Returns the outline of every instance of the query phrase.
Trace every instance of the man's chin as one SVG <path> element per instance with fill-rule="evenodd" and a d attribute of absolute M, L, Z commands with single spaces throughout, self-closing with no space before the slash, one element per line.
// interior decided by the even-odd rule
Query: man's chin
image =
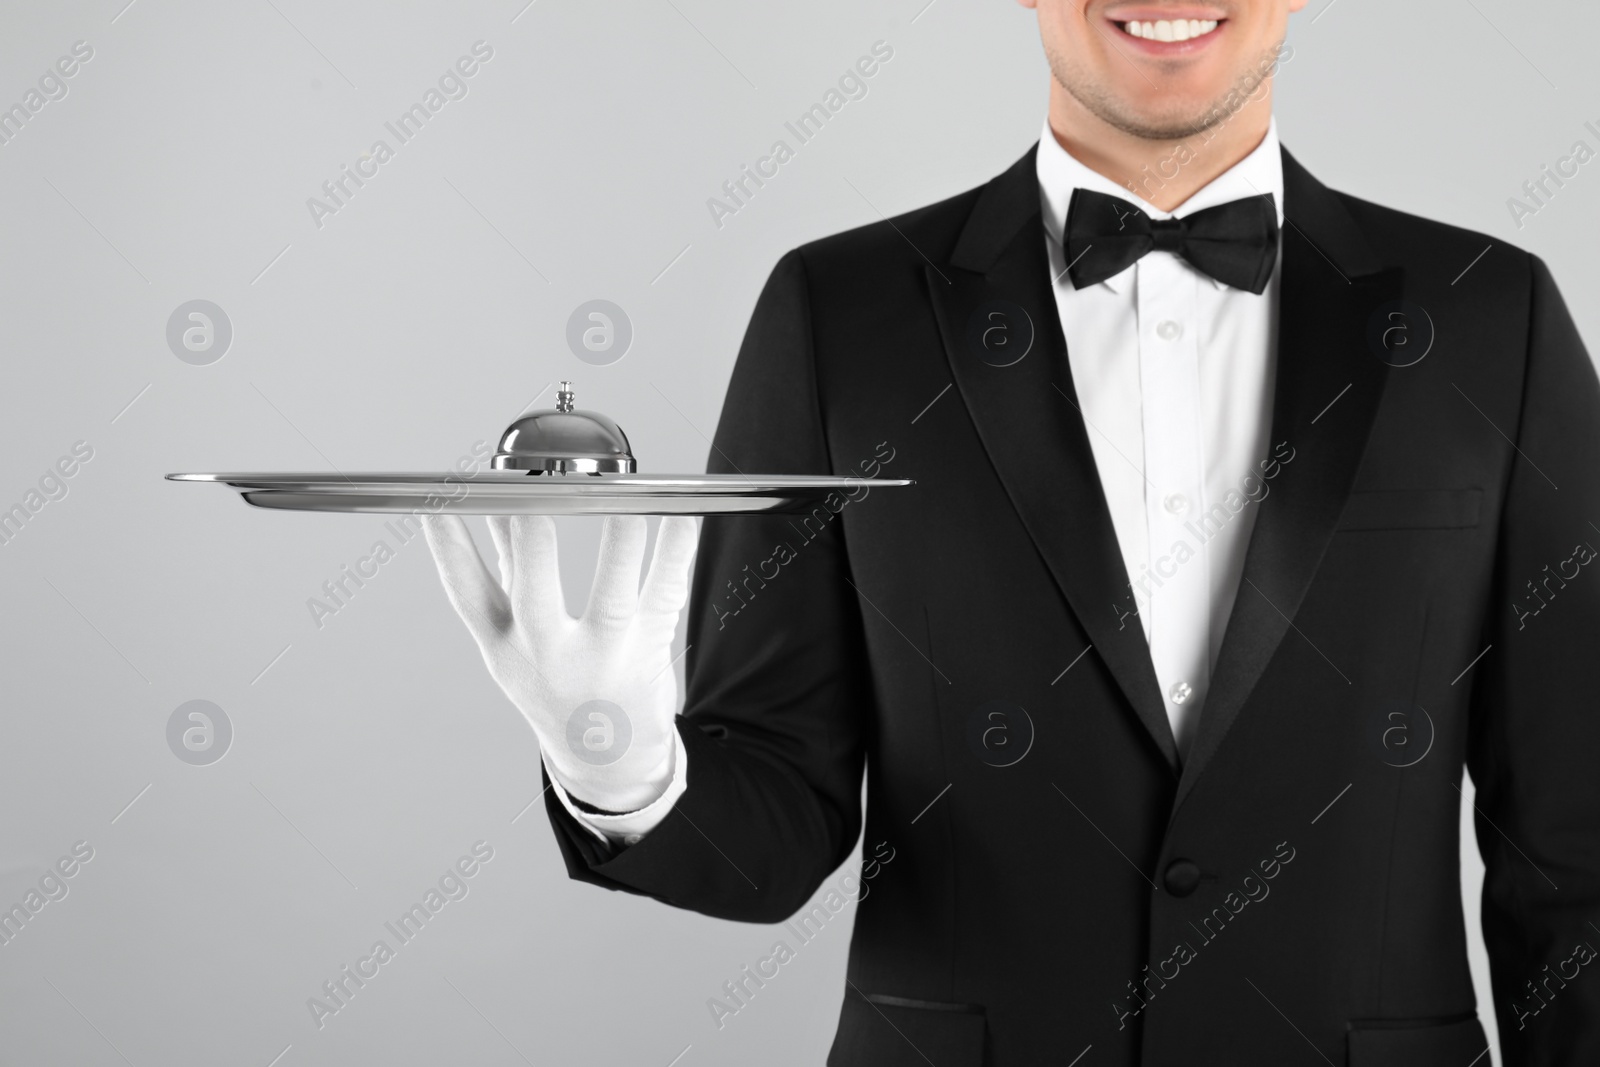
<path fill-rule="evenodd" d="M 1163 92 L 1159 95 L 1133 87 L 1086 83 L 1070 77 L 1071 72 L 1053 61 L 1052 66 L 1057 85 L 1100 121 L 1128 135 L 1151 141 L 1177 141 L 1200 134 L 1217 123 L 1219 116 L 1217 100 L 1221 94 Z"/>
<path fill-rule="evenodd" d="M 1178 141 L 1198 135 L 1216 124 L 1217 114 L 1212 101 L 1208 100 L 1174 107 L 1169 99 L 1162 108 L 1143 111 L 1125 106 L 1113 106 L 1104 101 L 1083 101 L 1101 120 L 1127 134 L 1141 139 L 1155 141 Z"/>

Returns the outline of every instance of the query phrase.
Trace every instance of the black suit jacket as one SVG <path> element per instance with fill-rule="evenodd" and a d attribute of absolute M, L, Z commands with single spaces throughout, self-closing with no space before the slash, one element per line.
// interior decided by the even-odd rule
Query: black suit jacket
<path fill-rule="evenodd" d="M 1051 291 L 1032 151 L 987 185 L 908 215 L 815 242 L 783 257 L 760 297 L 731 381 L 709 466 L 719 472 L 874 474 L 915 478 L 916 486 L 837 498 L 811 516 L 706 519 L 693 583 L 684 737 L 689 787 L 665 822 L 633 848 L 607 850 L 552 802 L 550 814 L 572 877 L 733 920 L 786 921 L 847 857 L 862 831 L 861 775 L 866 768 L 868 892 L 779 929 L 794 950 L 824 922 L 855 925 L 835 1065 L 1067 1063 L 1092 1045 L 1084 1064 L 1469 1065 L 1485 1049 L 1469 975 L 1459 886 L 1458 817 L 1463 764 L 1477 785 L 1477 834 L 1488 871 L 1482 910 L 1507 1065 L 1600 1064 L 1600 781 L 1600 720 L 1588 670 L 1600 660 L 1600 483 L 1600 396 L 1594 371 L 1545 265 L 1489 238 L 1331 192 L 1284 153 L 1285 210 L 1272 458 L 1235 605 L 1192 750 L 1180 766 L 1079 410 Z M 744 1002 L 765 986 L 743 979 Z"/>

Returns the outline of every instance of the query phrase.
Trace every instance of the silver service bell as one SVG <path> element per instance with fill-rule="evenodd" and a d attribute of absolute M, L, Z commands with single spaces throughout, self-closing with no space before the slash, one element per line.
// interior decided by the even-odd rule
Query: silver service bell
<path fill-rule="evenodd" d="M 574 409 L 572 382 L 560 381 L 556 408 L 537 410 L 514 421 L 504 432 L 491 462 L 492 470 L 524 471 L 528 475 L 635 473 L 636 466 L 627 437 L 615 421 L 601 413 Z"/>

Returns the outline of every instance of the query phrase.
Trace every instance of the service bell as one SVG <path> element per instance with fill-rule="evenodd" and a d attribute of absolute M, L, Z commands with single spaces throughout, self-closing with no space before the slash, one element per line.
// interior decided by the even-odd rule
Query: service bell
<path fill-rule="evenodd" d="M 636 466 L 627 437 L 615 421 L 600 412 L 575 410 L 572 382 L 560 381 L 556 408 L 537 410 L 514 421 L 504 432 L 491 462 L 492 470 L 524 471 L 530 475 L 634 473 Z"/>

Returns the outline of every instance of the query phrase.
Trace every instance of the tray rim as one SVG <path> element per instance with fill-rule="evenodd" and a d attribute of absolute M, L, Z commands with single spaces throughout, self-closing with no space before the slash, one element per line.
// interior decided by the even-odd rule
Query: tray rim
<path fill-rule="evenodd" d="M 256 491 L 334 492 L 341 493 L 450 490 L 454 492 L 479 486 L 494 492 L 522 491 L 529 495 L 547 495 L 664 492 L 673 493 L 698 493 L 781 492 L 791 490 L 906 486 L 916 484 L 910 479 L 867 478 L 854 476 L 589 474 L 533 477 L 520 472 L 483 472 L 507 477 L 428 475 L 411 478 L 407 472 L 355 472 L 331 475 L 320 472 L 181 472 L 164 475 L 166 481 L 218 484 Z"/>
<path fill-rule="evenodd" d="M 523 472 L 492 471 L 497 477 L 452 477 L 447 481 L 428 471 L 423 480 L 407 478 L 408 472 L 329 474 L 322 472 L 229 472 L 168 474 L 167 480 L 217 484 L 235 491 L 247 505 L 268 510 L 332 513 L 412 514 L 450 512 L 461 515 L 726 515 L 756 513 L 801 513 L 841 494 L 852 500 L 874 488 L 914 486 L 912 479 L 787 475 L 661 475 L 612 473 L 531 477 Z"/>

